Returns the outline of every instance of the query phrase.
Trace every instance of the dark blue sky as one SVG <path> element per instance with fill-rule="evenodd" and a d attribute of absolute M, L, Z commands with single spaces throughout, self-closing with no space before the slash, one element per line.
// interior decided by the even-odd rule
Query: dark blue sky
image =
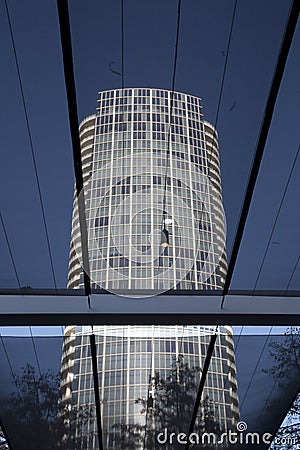
<path fill-rule="evenodd" d="M 17 0 L 10 0 L 9 5 L 45 208 L 56 275 L 59 287 L 66 286 L 74 177 L 56 4 L 51 0 L 21 2 Z M 265 104 L 290 5 L 287 0 L 239 0 L 237 9 L 218 124 L 223 191 L 228 230 L 228 255 L 231 248 L 259 131 Z M 1 167 L 0 178 L 1 196 L 0 207 L 7 229 L 22 285 L 37 287 L 53 287 L 49 261 L 30 149 L 4 6 L 2 1 L 0 5 L 1 103 Z M 278 100 L 232 287 L 252 289 L 287 178 L 300 141 L 299 136 L 300 94 L 299 90 L 300 68 L 299 62 L 300 36 L 298 25 Z M 178 59 L 175 89 L 202 97 L 204 118 L 214 124 L 226 48 L 234 2 L 230 0 L 183 0 Z M 120 1 L 101 2 L 89 0 L 84 2 L 70 1 L 70 10 L 79 113 L 80 119 L 95 112 L 98 91 L 120 87 L 121 78 L 109 71 L 109 64 L 114 61 L 114 70 L 121 71 Z M 175 0 L 151 1 L 125 0 L 125 86 L 171 88 L 177 9 Z M 258 286 L 267 289 L 285 289 L 293 267 L 299 254 L 299 165 L 298 161 Z M 1 258 L 0 263 L 0 287 L 16 287 L 16 282 L 3 234 L 0 229 Z M 300 266 L 289 288 L 300 289 Z"/>

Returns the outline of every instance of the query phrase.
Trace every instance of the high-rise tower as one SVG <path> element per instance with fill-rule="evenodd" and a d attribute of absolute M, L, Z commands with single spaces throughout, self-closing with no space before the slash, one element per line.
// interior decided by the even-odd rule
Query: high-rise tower
<path fill-rule="evenodd" d="M 89 263 L 89 274 L 94 288 L 100 287 L 114 293 L 141 297 L 173 289 L 213 290 L 222 288 L 226 274 L 225 223 L 222 202 L 217 133 L 212 125 L 203 120 L 200 99 L 187 94 L 155 89 L 138 88 L 100 92 L 97 113 L 86 118 L 80 125 L 80 131 L 87 220 Z M 98 341 L 98 364 L 101 390 L 103 426 L 107 448 L 115 448 L 110 436 L 111 426 L 116 423 L 132 423 L 143 420 L 134 402 L 137 397 L 145 396 L 148 388 L 149 370 L 152 375 L 158 371 L 165 376 L 170 368 L 172 358 L 182 354 L 189 366 L 203 366 L 211 327 L 106 327 L 95 328 Z M 233 345 L 230 327 L 222 327 L 220 331 L 208 379 L 206 392 L 216 405 L 223 429 L 235 422 L 238 417 Z M 93 401 L 91 365 L 87 344 L 88 327 L 67 327 L 66 332 L 62 374 L 63 378 L 62 390 L 64 399 L 72 398 L 77 404 L 87 404 Z M 74 200 L 68 287 L 77 289 L 83 285 L 83 278 L 78 211 Z M 84 448 L 97 448 L 94 442 Z"/>

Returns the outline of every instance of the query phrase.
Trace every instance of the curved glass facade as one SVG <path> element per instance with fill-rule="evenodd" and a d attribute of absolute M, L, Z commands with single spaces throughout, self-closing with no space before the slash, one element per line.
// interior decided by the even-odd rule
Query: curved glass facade
<path fill-rule="evenodd" d="M 83 153 L 83 166 L 86 183 L 85 193 L 88 219 L 90 275 L 94 286 L 110 290 L 154 289 L 163 291 L 171 288 L 188 289 L 218 289 L 223 285 L 226 269 L 224 215 L 222 205 L 217 135 L 212 125 L 202 119 L 200 99 L 186 94 L 174 93 L 171 123 L 170 114 L 172 100 L 170 91 L 151 89 L 123 89 L 99 93 L 98 113 L 82 122 L 80 130 Z M 78 286 L 79 266 L 74 265 L 77 256 L 74 251 L 70 260 L 69 287 Z M 73 246 L 80 261 L 80 237 L 76 232 L 77 215 L 75 210 L 73 229 Z M 164 224 L 168 231 L 170 246 L 163 249 L 160 245 L 160 233 Z"/>
<path fill-rule="evenodd" d="M 98 364 L 104 448 L 109 449 L 119 448 L 115 441 L 117 431 L 113 428 L 117 424 L 129 425 L 136 424 L 145 425 L 146 414 L 141 414 L 141 405 L 135 402 L 137 398 L 147 399 L 149 392 L 155 397 L 155 387 L 148 381 L 158 376 L 166 381 L 175 359 L 181 355 L 190 369 L 203 366 L 211 336 L 214 327 L 186 326 L 100 326 L 94 328 L 97 345 L 97 360 Z M 202 398 L 208 397 L 213 406 L 216 419 L 224 431 L 232 428 L 238 419 L 239 415 L 232 336 L 230 327 L 221 327 L 217 340 Z M 89 336 L 91 327 L 73 328 L 73 345 L 72 362 L 68 369 L 72 374 L 72 393 L 70 392 L 73 404 L 77 407 L 81 407 L 94 404 L 94 393 Z M 83 430 L 79 426 L 82 439 L 82 448 L 98 449 L 95 416 L 89 420 L 89 427 Z M 194 381 L 199 385 L 201 370 Z"/>
<path fill-rule="evenodd" d="M 217 133 L 212 125 L 203 120 L 200 99 L 186 94 L 163 90 L 138 88 L 100 92 L 97 113 L 85 119 L 79 127 L 82 151 L 89 250 L 89 272 L 94 288 L 100 287 L 112 292 L 139 296 L 148 295 L 151 290 L 162 292 L 171 289 L 221 289 L 226 275 L 225 221 L 222 203 Z M 146 398 L 149 390 L 149 377 L 159 372 L 161 377 L 166 377 L 174 359 L 181 355 L 190 368 L 197 366 L 202 367 L 212 329 L 208 327 L 162 327 L 104 326 L 94 328 L 97 344 L 100 391 L 105 449 L 120 448 L 113 441 L 112 425 L 117 424 L 145 423 L 145 418 L 135 400 L 140 397 Z M 230 327 L 221 327 L 206 384 L 206 393 L 215 405 L 221 426 L 225 429 L 234 425 L 239 417 L 233 343 Z M 62 399 L 79 405 L 93 404 L 94 400 L 89 342 L 90 327 L 68 327 L 65 332 L 65 342 L 62 367 Z M 82 288 L 83 280 L 78 213 L 74 200 L 68 287 Z M 95 423 L 92 419 L 82 435 L 82 449 L 97 449 Z M 161 247 L 161 228 L 168 231 L 169 247 Z"/>

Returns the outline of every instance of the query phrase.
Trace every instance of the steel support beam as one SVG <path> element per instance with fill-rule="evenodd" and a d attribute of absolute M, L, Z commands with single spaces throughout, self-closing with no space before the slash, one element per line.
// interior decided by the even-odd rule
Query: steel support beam
<path fill-rule="evenodd" d="M 300 325 L 300 294 L 294 296 L 262 295 L 228 295 L 223 308 L 221 308 L 222 295 L 186 295 L 170 294 L 145 298 L 130 298 L 109 294 L 91 294 L 91 306 L 89 310 L 87 297 L 83 295 L 27 295 L 0 295 L 0 326 L 37 325 L 66 325 L 137 324 L 141 325 L 146 324 L 181 324 L 208 325 L 221 324 L 234 325 Z"/>

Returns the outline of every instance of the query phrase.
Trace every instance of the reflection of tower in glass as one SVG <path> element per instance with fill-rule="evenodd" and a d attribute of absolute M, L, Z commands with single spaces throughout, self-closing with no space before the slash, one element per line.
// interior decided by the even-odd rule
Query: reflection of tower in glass
<path fill-rule="evenodd" d="M 174 93 L 171 123 L 170 127 L 171 92 L 157 89 L 126 89 L 100 92 L 97 114 L 87 118 L 80 124 L 80 129 L 88 229 L 90 272 L 93 287 L 101 287 L 112 292 L 131 293 L 135 295 L 149 295 L 151 290 L 162 292 L 171 289 L 221 289 L 226 275 L 225 230 L 221 191 L 217 135 L 213 126 L 202 119 L 200 99 L 181 93 Z M 135 423 L 146 419 L 140 413 L 140 407 L 134 404 L 135 399 L 147 395 L 149 371 L 154 375 L 157 370 L 164 377 L 171 365 L 172 357 L 182 353 L 188 365 L 202 367 L 212 327 L 106 327 L 95 328 L 98 342 L 98 366 L 101 390 L 103 426 L 106 441 L 110 439 L 111 426 L 116 423 Z M 230 327 L 223 327 L 218 338 L 207 381 L 206 393 L 217 407 L 218 415 L 223 427 L 234 424 L 238 416 L 233 346 Z M 79 404 L 93 403 L 93 393 L 90 355 L 88 351 L 88 327 L 67 327 L 63 361 L 63 396 Z M 75 201 L 74 206 L 68 284 L 70 288 L 82 288 L 83 282 L 78 213 Z M 161 228 L 168 230 L 169 247 L 161 246 Z M 111 441 L 107 448 L 114 448 Z M 93 442 L 89 448 L 97 448 Z"/>

